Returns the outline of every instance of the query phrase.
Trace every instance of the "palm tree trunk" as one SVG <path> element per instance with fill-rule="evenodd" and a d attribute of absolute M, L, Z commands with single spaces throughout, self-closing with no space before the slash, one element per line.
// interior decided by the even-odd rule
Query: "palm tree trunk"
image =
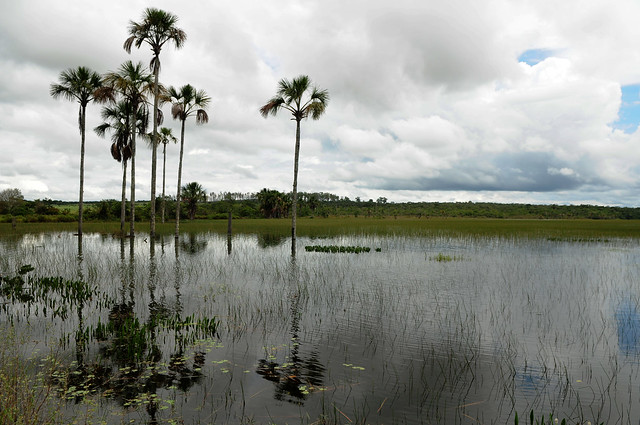
<path fill-rule="evenodd" d="M 122 182 L 121 205 L 121 223 L 120 227 L 121 233 L 121 237 L 124 237 L 125 233 L 126 211 L 126 181 L 127 161 L 123 159 L 123 173 Z"/>
<path fill-rule="evenodd" d="M 157 138 L 158 116 L 159 92 L 159 65 L 157 62 L 154 71 L 154 101 L 153 122 L 152 145 L 151 195 L 150 218 L 150 236 L 151 238 L 155 237 L 156 223 L 156 208 L 155 204 L 156 192 L 156 179 L 157 157 Z"/>
<path fill-rule="evenodd" d="M 84 167 L 85 145 L 85 137 L 86 115 L 86 106 L 81 104 L 80 109 L 80 121 L 81 143 L 80 168 L 80 177 L 79 200 L 78 236 L 81 237 L 83 232 L 82 230 L 83 224 L 83 197 L 84 175 Z"/>
<path fill-rule="evenodd" d="M 297 187 L 298 165 L 299 160 L 300 140 L 300 122 L 299 118 L 296 122 L 296 139 L 294 159 L 294 176 L 293 180 L 292 211 L 292 256 L 296 256 L 296 227 L 297 205 Z"/>
<path fill-rule="evenodd" d="M 179 158 L 178 179 L 177 183 L 176 206 L 176 215 L 175 238 L 178 239 L 179 237 L 179 223 L 180 215 L 181 193 L 181 179 L 182 169 L 183 155 L 184 143 L 185 121 L 187 120 L 182 120 L 181 127 L 181 137 Z"/>
<path fill-rule="evenodd" d="M 134 129 L 131 136 L 131 184 L 130 207 L 130 237 L 133 238 L 134 237 L 135 217 L 135 160 L 136 152 L 135 127 L 134 123 Z"/>
<path fill-rule="evenodd" d="M 166 205 L 165 198 L 165 194 L 166 172 L 166 143 L 163 143 L 163 170 L 162 191 L 161 217 L 162 223 L 165 223 L 165 211 Z"/>

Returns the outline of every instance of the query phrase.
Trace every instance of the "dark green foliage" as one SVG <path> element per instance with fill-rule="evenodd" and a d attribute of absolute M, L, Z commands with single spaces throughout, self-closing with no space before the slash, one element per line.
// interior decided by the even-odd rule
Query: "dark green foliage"
<path fill-rule="evenodd" d="M 27 276 L 34 268 L 29 265 L 25 265 L 20 268 L 15 276 L 9 277 L 0 276 L 0 296 L 8 301 L 2 303 L 2 310 L 7 313 L 9 304 L 21 303 L 26 304 L 30 312 L 32 305 L 35 312 L 41 310 L 45 317 L 49 315 L 54 318 L 59 317 L 65 320 L 71 307 L 78 306 L 99 296 L 98 290 L 81 281 L 66 280 L 61 277 L 45 277 Z M 106 302 L 106 296 L 97 300 Z"/>
<path fill-rule="evenodd" d="M 595 206 L 591 205 L 540 205 L 457 202 L 453 203 L 423 202 L 393 203 L 384 199 L 361 201 L 322 192 L 314 193 L 299 192 L 298 197 L 298 215 L 302 217 L 324 217 L 418 218 L 422 219 L 441 218 L 483 218 L 553 220 L 575 219 L 640 220 L 640 208 Z M 265 188 L 256 193 L 233 193 L 233 202 L 225 198 L 223 193 L 211 196 L 212 200 L 205 202 L 197 202 L 194 218 L 226 219 L 230 207 L 234 218 L 284 218 L 289 216 L 291 207 L 291 194 Z M 24 201 L 12 211 L 18 222 L 68 222 L 77 220 L 77 204 L 45 199 L 32 201 Z M 120 209 L 120 202 L 113 200 L 104 200 L 96 202 L 85 202 L 86 209 L 85 216 L 89 221 L 110 221 L 119 219 Z M 150 219 L 149 201 L 136 202 L 136 221 Z M 167 197 L 166 213 L 168 217 L 175 217 L 175 199 Z M 188 218 L 189 207 L 183 198 L 184 214 L 181 210 L 181 218 Z M 11 222 L 11 215 L 0 215 L 0 222 Z M 158 198 L 157 203 L 159 208 L 160 202 Z"/>

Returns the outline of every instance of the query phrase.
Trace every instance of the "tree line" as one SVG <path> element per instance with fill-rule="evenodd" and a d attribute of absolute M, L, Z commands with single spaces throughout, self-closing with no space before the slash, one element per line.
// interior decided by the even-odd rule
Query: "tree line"
<path fill-rule="evenodd" d="M 510 204 L 475 202 L 389 202 L 383 197 L 365 200 L 340 196 L 324 192 L 298 192 L 297 212 L 300 217 L 380 217 L 411 217 L 415 218 L 446 217 L 513 219 L 630 219 L 640 220 L 640 208 L 585 205 L 562 205 Z M 256 218 L 289 219 L 292 213 L 292 194 L 266 188 L 254 193 L 224 192 L 209 195 L 198 182 L 191 182 L 182 187 L 180 219 L 227 219 L 229 211 L 235 219 Z M 70 222 L 78 219 L 77 203 L 57 201 L 49 199 L 24 200 L 18 188 L 0 191 L 0 222 L 9 222 L 13 219 L 23 222 Z M 110 199 L 87 203 L 86 218 L 93 221 L 113 221 L 119 218 L 121 201 Z M 151 207 L 149 201 L 138 201 L 136 221 L 149 220 Z M 164 199 L 156 199 L 157 208 L 165 200 L 167 213 L 171 215 L 176 214 L 176 198 L 169 196 Z"/>

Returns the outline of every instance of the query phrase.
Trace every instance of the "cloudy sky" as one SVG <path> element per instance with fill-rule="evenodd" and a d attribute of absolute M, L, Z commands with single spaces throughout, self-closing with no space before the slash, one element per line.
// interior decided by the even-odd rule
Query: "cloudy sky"
<path fill-rule="evenodd" d="M 279 80 L 307 73 L 318 87 L 329 90 L 331 100 L 323 118 L 303 122 L 299 190 L 328 192 L 352 198 L 375 199 L 381 195 L 392 201 L 469 201 L 640 205 L 640 135 L 638 130 L 640 93 L 640 1 L 568 0 L 452 0 L 442 1 L 394 0 L 300 0 L 166 1 L 0 0 L 0 145 L 0 189 L 18 187 L 27 199 L 48 198 L 74 201 L 78 197 L 80 141 L 77 103 L 50 98 L 49 87 L 66 68 L 86 66 L 100 73 L 116 70 L 126 59 L 148 65 L 152 54 L 146 46 L 127 54 L 122 47 L 130 20 L 139 21 L 145 7 L 154 6 L 176 14 L 188 38 L 182 50 L 168 45 L 161 52 L 161 83 L 178 86 L 189 83 L 211 95 L 210 123 L 200 126 L 189 120 L 186 131 L 183 182 L 198 181 L 209 191 L 256 192 L 265 187 L 288 192 L 292 180 L 295 125 L 285 113 L 264 120 L 257 111 L 275 92 Z M 110 157 L 108 139 L 99 138 L 91 129 L 100 124 L 100 104 L 88 106 L 85 200 L 120 199 L 121 165 Z M 149 199 L 151 150 L 140 146 L 137 158 L 137 199 Z M 176 194 L 178 146 L 171 145 L 167 155 L 167 192 Z M 171 119 L 167 105 L 165 124 L 179 136 L 179 123 Z"/>

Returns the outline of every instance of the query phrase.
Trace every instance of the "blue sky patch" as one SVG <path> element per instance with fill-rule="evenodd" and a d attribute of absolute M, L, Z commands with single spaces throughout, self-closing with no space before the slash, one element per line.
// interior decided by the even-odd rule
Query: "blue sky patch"
<path fill-rule="evenodd" d="M 522 53 L 518 58 L 518 62 L 524 62 L 531 66 L 533 66 L 541 62 L 547 58 L 553 56 L 555 51 L 551 49 L 530 49 Z"/>
<path fill-rule="evenodd" d="M 637 129 L 640 121 L 640 84 L 630 85 L 622 86 L 622 100 L 619 112 L 618 113 L 618 120 L 612 123 L 612 127 L 623 131 L 628 134 L 634 133 Z"/>

